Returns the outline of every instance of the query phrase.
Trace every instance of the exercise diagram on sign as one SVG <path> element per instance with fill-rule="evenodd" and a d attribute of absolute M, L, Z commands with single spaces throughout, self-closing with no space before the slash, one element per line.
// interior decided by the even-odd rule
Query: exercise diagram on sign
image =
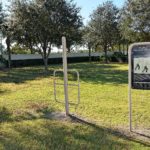
<path fill-rule="evenodd" d="M 134 73 L 141 74 L 150 74 L 150 57 L 144 58 L 145 57 L 141 58 L 143 57 L 139 58 L 134 58 Z"/>

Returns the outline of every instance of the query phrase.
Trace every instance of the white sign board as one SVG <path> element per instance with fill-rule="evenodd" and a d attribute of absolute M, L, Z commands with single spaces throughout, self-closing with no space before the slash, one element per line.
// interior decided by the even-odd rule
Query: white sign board
<path fill-rule="evenodd" d="M 136 43 L 131 45 L 128 52 L 129 70 L 129 76 L 128 74 L 129 80 L 129 85 L 128 83 L 129 91 L 128 95 L 129 103 L 129 123 L 130 131 L 132 131 L 132 90 L 130 89 L 148 90 L 150 90 L 150 42 L 144 42 L 142 43 Z"/>
<path fill-rule="evenodd" d="M 135 89 L 150 90 L 150 44 L 144 43 L 140 44 L 134 44 L 130 50 L 129 56 L 130 54 L 130 59 L 129 61 L 131 66 L 130 70 L 131 74 L 130 73 L 131 78 L 132 88 Z"/>

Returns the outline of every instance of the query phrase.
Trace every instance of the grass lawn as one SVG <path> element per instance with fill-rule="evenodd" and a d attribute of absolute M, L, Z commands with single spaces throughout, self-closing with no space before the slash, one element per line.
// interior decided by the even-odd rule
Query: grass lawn
<path fill-rule="evenodd" d="M 138 142 L 107 130 L 109 128 L 110 130 L 119 129 L 127 130 L 128 126 L 128 106 L 127 91 L 128 69 L 127 64 L 110 64 L 106 65 L 97 63 L 81 63 L 77 64 L 70 64 L 68 68 L 78 70 L 80 74 L 81 94 L 81 101 L 79 106 L 76 110 L 74 106 L 70 106 L 70 112 L 83 118 L 87 118 L 91 121 L 95 122 L 97 126 L 91 126 L 67 120 L 54 120 L 47 117 L 51 112 L 63 112 L 65 107 L 61 104 L 54 101 L 53 90 L 53 70 L 62 68 L 62 66 L 58 65 L 49 66 L 49 71 L 47 75 L 44 74 L 43 67 L 33 67 L 15 68 L 10 71 L 0 71 L 0 149 L 17 150 L 25 149 L 38 150 L 74 150 L 78 149 L 89 150 L 123 150 L 146 150 L 150 149 L 147 145 L 139 141 Z M 150 100 L 149 102 L 150 95 L 150 91 L 145 91 L 133 90 L 133 125 L 135 129 L 147 131 L 150 127 Z M 77 99 L 77 88 L 69 87 L 69 99 L 75 103 Z M 63 98 L 63 90 L 62 86 L 57 86 L 58 98 L 62 100 Z M 75 83 L 75 77 L 70 75 L 69 78 L 71 83 Z M 57 82 L 63 82 L 61 78 L 58 77 Z"/>

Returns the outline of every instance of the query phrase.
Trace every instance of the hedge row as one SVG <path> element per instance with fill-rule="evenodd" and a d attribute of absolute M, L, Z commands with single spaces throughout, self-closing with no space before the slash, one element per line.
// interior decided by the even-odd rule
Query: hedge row
<path fill-rule="evenodd" d="M 14 67 L 20 67 L 31 66 L 44 65 L 44 63 L 42 59 L 30 59 L 26 60 L 12 60 L 11 62 L 11 66 Z M 68 61 L 68 63 L 74 63 L 83 62 L 87 62 L 89 61 L 89 57 L 72 57 L 67 59 Z M 62 62 L 62 58 L 52 58 L 48 59 L 48 64 L 61 64 Z M 101 59 L 98 57 L 91 57 L 91 60 L 94 61 L 98 61 Z M 4 60 L 3 61 L 8 67 L 8 61 Z"/>
<path fill-rule="evenodd" d="M 42 59 L 30 59 L 26 60 L 12 60 L 11 62 L 11 66 L 14 67 L 19 67 L 32 66 L 43 65 L 44 63 Z M 128 61 L 128 57 L 127 56 L 117 52 L 118 53 L 115 53 L 111 56 L 108 57 L 108 61 L 111 62 L 126 62 Z M 72 63 L 87 62 L 89 61 L 89 57 L 69 57 L 71 58 L 66 58 L 68 59 L 68 63 Z M 61 64 L 62 62 L 62 58 L 52 58 L 48 59 L 48 64 Z M 98 57 L 100 56 L 92 56 L 91 59 L 91 61 L 104 61 L 105 59 L 105 57 L 104 56 Z M 8 67 L 8 61 L 4 59 L 1 58 L 2 62 L 5 63 Z"/>
<path fill-rule="evenodd" d="M 118 52 L 114 52 L 114 54 L 110 56 L 107 57 L 107 60 L 110 62 L 120 62 L 120 63 L 124 62 L 128 62 L 128 56 L 123 54 L 124 53 Z M 103 55 L 101 58 L 100 56 L 100 61 L 105 61 L 105 57 Z"/>

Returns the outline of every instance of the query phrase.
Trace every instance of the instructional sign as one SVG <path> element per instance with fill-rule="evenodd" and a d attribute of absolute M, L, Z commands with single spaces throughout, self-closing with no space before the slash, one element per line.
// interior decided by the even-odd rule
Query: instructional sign
<path fill-rule="evenodd" d="M 132 49 L 131 55 L 132 75 L 132 88 L 135 89 L 141 89 L 150 90 L 150 45 L 148 44 L 144 44 L 146 45 L 135 45 Z"/>

